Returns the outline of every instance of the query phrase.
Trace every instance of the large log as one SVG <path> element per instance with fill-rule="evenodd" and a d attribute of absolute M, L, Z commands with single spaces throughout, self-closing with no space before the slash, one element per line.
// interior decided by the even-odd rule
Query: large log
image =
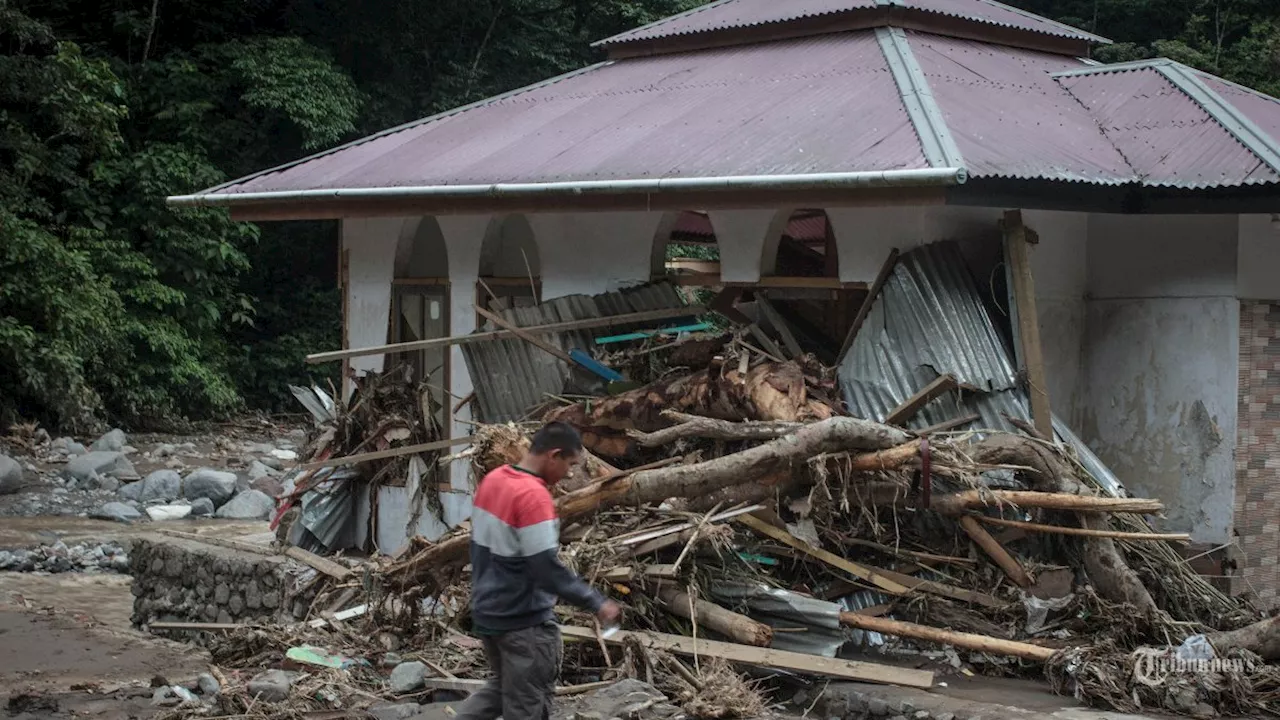
<path fill-rule="evenodd" d="M 770 647 L 774 630 L 769 626 L 705 600 L 695 599 L 671 585 L 664 583 L 658 587 L 657 598 L 665 609 L 682 618 L 695 620 L 698 626 L 712 630 L 730 640 L 742 644 L 763 647 Z"/>
<path fill-rule="evenodd" d="M 1054 654 L 1054 650 L 1030 644 L 969 633 L 949 631 L 917 624 L 848 612 L 841 612 L 840 617 L 841 624 L 854 628 L 953 646 L 962 649 L 1043 662 Z"/>
<path fill-rule="evenodd" d="M 1237 630 L 1210 633 L 1206 637 L 1219 656 L 1238 649 L 1247 650 L 1260 656 L 1263 660 L 1270 661 L 1280 660 L 1280 616 L 1274 616 Z"/>
<path fill-rule="evenodd" d="M 624 504 L 638 506 L 671 498 L 700 497 L 730 485 L 788 472 L 820 454 L 893 449 L 908 442 L 909 436 L 904 431 L 869 421 L 846 417 L 836 417 L 807 425 L 791 435 L 734 454 L 699 463 L 615 475 L 557 499 L 557 509 L 563 523 L 567 525 L 609 508 Z M 465 564 L 469 548 L 469 534 L 462 533 L 431 545 L 394 566 L 387 574 L 392 583 L 429 584 L 436 574 Z M 883 462 L 882 454 L 873 452 L 877 463 Z M 851 462 L 861 462 L 859 454 Z"/>
<path fill-rule="evenodd" d="M 583 404 L 555 409 L 544 416 L 545 420 L 566 422 L 580 429 L 590 450 L 609 457 L 623 456 L 631 446 L 626 431 L 652 432 L 662 429 L 669 423 L 661 417 L 663 412 L 669 410 L 721 420 L 748 420 L 794 422 L 808 422 L 830 418 L 835 415 L 834 409 L 809 396 L 804 373 L 798 363 L 763 363 L 743 374 L 731 368 L 713 368 L 653 383 L 643 388 Z"/>
<path fill-rule="evenodd" d="M 1113 498 L 1050 492 L 999 490 L 971 490 L 933 498 L 931 508 L 943 514 L 958 515 L 968 510 L 986 507 L 1014 506 L 1028 508 L 1038 508 L 1091 513 L 1126 512 L 1157 513 L 1164 509 L 1160 500 L 1136 498 Z"/>

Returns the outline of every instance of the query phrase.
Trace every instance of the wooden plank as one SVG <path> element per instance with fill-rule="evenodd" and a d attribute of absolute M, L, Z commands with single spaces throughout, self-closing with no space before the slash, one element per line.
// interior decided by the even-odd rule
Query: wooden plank
<path fill-rule="evenodd" d="M 909 588 L 884 576 L 884 572 L 878 569 L 860 565 L 822 549 L 815 547 L 784 530 L 779 529 L 750 515 L 742 515 L 734 520 L 760 534 L 778 541 L 862 580 L 871 583 L 891 594 L 900 595 L 908 593 Z"/>
<path fill-rule="evenodd" d="M 425 340 L 318 353 L 307 356 L 306 362 L 312 364 L 358 357 L 461 345 L 516 337 L 515 333 L 505 330 L 499 330 Z M 534 334 L 547 334 L 659 321 L 702 314 L 706 312 L 706 307 L 697 305 L 573 321 L 521 328 L 524 332 Z"/>
<path fill-rule="evenodd" d="M 691 259 L 678 258 L 673 260 L 668 260 L 665 265 L 668 271 L 688 271 L 700 274 L 712 274 L 719 275 L 721 272 L 721 263 L 717 261 L 710 261 Z"/>
<path fill-rule="evenodd" d="M 902 585 L 913 591 L 922 592 L 993 608 L 1004 606 L 1006 603 L 991 595 L 956 587 L 939 582 L 928 580 L 889 570 L 876 570 L 886 578 Z"/>
<path fill-rule="evenodd" d="M 266 545 L 260 545 L 232 539 L 201 535 L 162 528 L 148 528 L 147 532 L 156 533 L 170 537 L 252 553 L 265 556 L 278 556 L 281 554 L 275 549 Z"/>
<path fill-rule="evenodd" d="M 694 273 L 669 276 L 665 279 L 678 285 L 693 287 L 730 287 L 750 289 L 789 288 L 802 288 L 840 290 L 867 290 L 867 284 L 862 282 L 843 282 L 839 278 L 825 277 L 795 276 L 796 277 L 770 276 L 762 277 L 755 281 L 724 281 L 719 274 Z"/>
<path fill-rule="evenodd" d="M 885 424 L 892 425 L 903 425 L 908 421 L 932 400 L 957 388 L 956 378 L 949 374 L 938 377 L 905 401 L 888 414 L 885 420 Z"/>
<path fill-rule="evenodd" d="M 774 360 L 778 362 L 782 362 L 786 360 L 786 356 L 782 351 L 763 331 L 758 324 L 753 323 L 747 328 L 755 341 L 759 344 L 760 348 Z"/>
<path fill-rule="evenodd" d="M 960 528 L 998 565 L 1008 578 L 1021 588 L 1028 588 L 1035 583 L 1030 575 L 1014 557 L 971 516 L 965 515 L 959 519 Z"/>
<path fill-rule="evenodd" d="M 870 287 L 868 292 L 847 332 L 838 355 L 836 365 L 839 366 L 851 347 L 861 327 L 865 322 L 878 296 L 895 268 L 900 253 L 896 248 L 891 250 L 887 258 Z"/>
<path fill-rule="evenodd" d="M 841 623 L 850 627 L 931 642 L 990 654 L 1011 656 L 1035 661 L 1044 662 L 1056 653 L 1055 649 L 971 633 L 957 632 L 883 618 L 851 613 L 841 613 Z"/>
<path fill-rule="evenodd" d="M 1190 542 L 1192 536 L 1182 533 L 1151 533 L 1116 531 L 1051 525 L 1010 520 L 982 515 L 967 516 L 979 521 L 994 525 L 1038 532 L 1075 536 L 1108 538 L 1124 540 L 1186 542 Z"/>
<path fill-rule="evenodd" d="M 472 443 L 473 435 L 425 443 L 353 455 L 305 464 L 301 469 L 307 471 L 330 467 L 335 467 L 359 463 L 374 460 L 383 459 L 424 452 L 446 449 L 458 445 Z"/>
<path fill-rule="evenodd" d="M 708 305 L 709 308 L 733 322 L 744 325 L 749 325 L 752 321 L 749 317 L 736 308 L 736 303 L 743 293 L 743 289 L 729 287 L 721 290 Z"/>
<path fill-rule="evenodd" d="M 1017 317 L 1020 342 L 1019 359 L 1027 377 L 1033 421 L 1038 431 L 1046 437 L 1053 438 L 1051 409 L 1039 329 L 1039 325 L 1033 280 L 1028 249 L 1027 232 L 1020 211 L 1012 210 L 1005 213 L 1003 222 L 1004 242 Z"/>
<path fill-rule="evenodd" d="M 656 579 L 664 579 L 671 580 L 679 577 L 678 568 L 675 564 L 654 564 L 646 567 L 645 572 L 646 577 Z"/>
<path fill-rule="evenodd" d="M 973 414 L 967 416 L 946 421 L 927 427 L 916 432 L 917 435 L 922 436 L 928 435 L 934 433 L 950 431 L 977 421 L 981 419 L 981 415 L 977 414 Z"/>
<path fill-rule="evenodd" d="M 792 359 L 802 356 L 803 352 L 787 323 L 767 299 L 758 293 L 755 300 L 757 306 L 770 324 L 777 332 Z"/>
<path fill-rule="evenodd" d="M 835 678 L 923 688 L 933 687 L 933 672 L 894 667 L 875 663 L 845 660 L 677 635 L 649 632 L 619 631 L 603 641 L 612 644 L 636 642 L 645 647 L 687 656 L 712 657 L 760 667 L 780 669 Z M 561 633 L 568 638 L 596 642 L 599 638 L 594 630 L 581 627 L 561 626 Z"/>
<path fill-rule="evenodd" d="M 565 362 L 571 367 L 579 364 L 567 352 L 512 324 L 495 313 L 478 306 L 475 309 L 477 313 L 502 329 L 512 332 L 518 338 L 540 349 Z"/>
<path fill-rule="evenodd" d="M 339 581 L 344 581 L 354 576 L 354 572 L 350 569 L 337 563 L 297 547 L 289 547 L 283 552 L 286 556 L 303 563 Z"/>
<path fill-rule="evenodd" d="M 250 624 L 229 623 L 190 622 L 153 622 L 146 626 L 152 630 L 210 631 L 229 631 L 254 626 Z"/>

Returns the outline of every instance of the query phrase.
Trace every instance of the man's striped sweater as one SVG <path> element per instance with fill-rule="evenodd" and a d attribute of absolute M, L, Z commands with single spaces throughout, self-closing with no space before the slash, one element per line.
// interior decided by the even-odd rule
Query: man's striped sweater
<path fill-rule="evenodd" d="M 575 605 L 596 613 L 604 602 L 602 596 L 560 563 L 557 555 L 559 547 L 559 524 L 551 494 L 541 478 L 515 466 L 504 466 L 489 473 L 482 480 L 475 494 L 470 548 L 472 583 L 471 608 L 474 623 L 481 632 L 499 633 L 522 629 L 554 620 L 553 610 L 557 596 Z"/>

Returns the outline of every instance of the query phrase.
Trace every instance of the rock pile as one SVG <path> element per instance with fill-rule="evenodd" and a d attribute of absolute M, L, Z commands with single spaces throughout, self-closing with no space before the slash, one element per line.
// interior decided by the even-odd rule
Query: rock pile
<path fill-rule="evenodd" d="M 124 548 L 114 543 L 98 543 L 86 542 L 69 546 L 59 540 L 52 545 L 23 549 L 0 550 L 0 571 L 61 573 L 70 572 L 104 572 L 129 573 L 129 558 Z"/>

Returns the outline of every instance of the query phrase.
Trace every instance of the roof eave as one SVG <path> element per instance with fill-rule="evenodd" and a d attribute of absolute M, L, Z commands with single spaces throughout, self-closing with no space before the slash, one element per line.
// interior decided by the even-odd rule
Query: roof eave
<path fill-rule="evenodd" d="M 863 194 L 869 202 L 894 204 L 884 192 L 912 189 L 937 189 L 962 184 L 968 178 L 963 167 L 788 175 L 767 175 L 691 178 L 635 179 L 629 180 L 307 190 L 233 193 L 217 192 L 167 197 L 170 207 L 229 207 L 237 219 L 318 219 L 363 216 L 498 211 L 519 208 L 529 211 L 548 211 L 567 208 L 592 209 L 672 209 L 694 200 L 715 207 L 749 207 L 767 203 L 770 198 L 806 193 L 825 199 Z"/>

